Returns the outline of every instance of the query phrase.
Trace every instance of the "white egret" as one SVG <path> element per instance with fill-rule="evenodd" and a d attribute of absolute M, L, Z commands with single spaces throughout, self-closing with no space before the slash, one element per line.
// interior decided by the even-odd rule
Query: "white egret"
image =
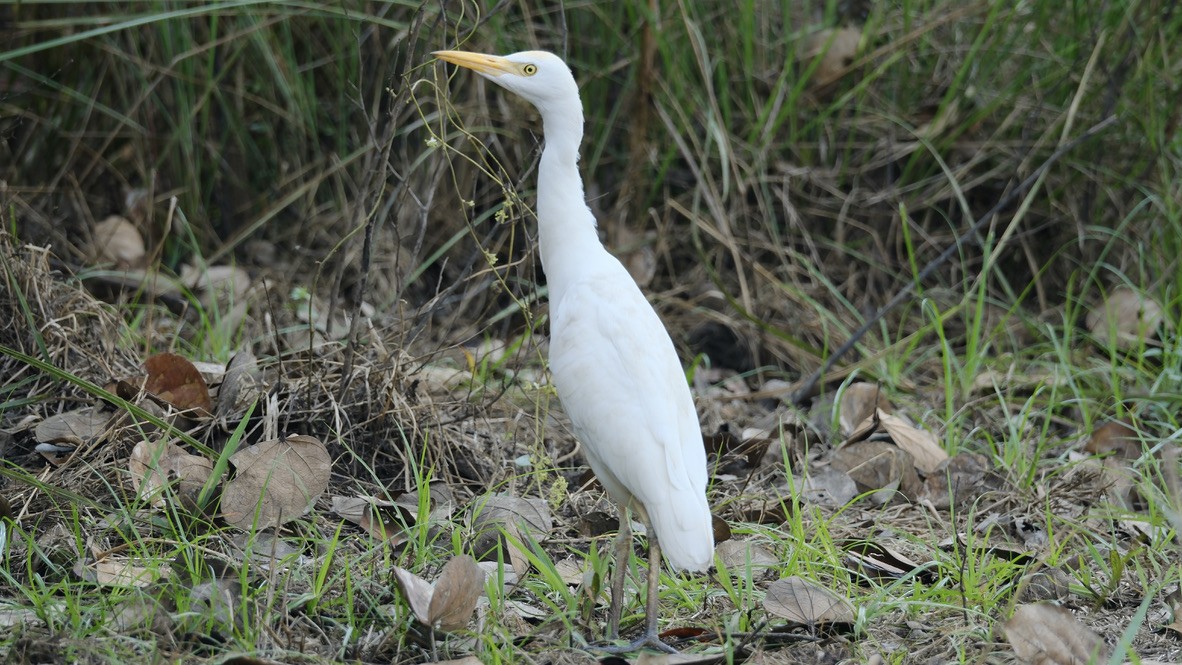
<path fill-rule="evenodd" d="M 473 71 L 531 102 L 542 115 L 545 143 L 539 166 L 537 197 L 540 255 L 549 288 L 551 333 L 549 359 L 554 386 L 596 476 L 621 508 L 607 635 L 613 641 L 618 633 L 624 578 L 631 546 L 630 510 L 648 525 L 649 565 L 645 634 L 627 649 L 648 645 L 671 651 L 657 636 L 657 604 L 661 551 L 674 570 L 703 571 L 712 566 L 714 545 L 711 514 L 704 494 L 707 482 L 706 457 L 697 415 L 681 364 L 666 328 L 622 264 L 604 248 L 596 232 L 596 220 L 586 204 L 577 160 L 585 122 L 577 84 L 568 66 L 556 55 L 535 50 L 499 56 L 457 51 L 437 51 L 437 58 Z"/>

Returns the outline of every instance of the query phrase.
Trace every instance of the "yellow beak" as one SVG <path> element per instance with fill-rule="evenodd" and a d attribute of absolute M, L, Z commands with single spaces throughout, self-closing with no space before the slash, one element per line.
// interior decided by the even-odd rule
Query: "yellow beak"
<path fill-rule="evenodd" d="M 506 73 L 516 73 L 516 67 L 513 63 L 502 57 L 471 52 L 446 50 L 433 52 L 433 55 L 440 59 L 458 66 L 467 68 L 482 74 L 492 76 L 499 76 Z"/>

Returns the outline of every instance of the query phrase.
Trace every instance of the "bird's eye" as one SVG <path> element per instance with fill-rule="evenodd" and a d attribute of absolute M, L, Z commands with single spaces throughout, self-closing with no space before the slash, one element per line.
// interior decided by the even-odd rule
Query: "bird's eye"
<path fill-rule="evenodd" d="M 527 64 L 522 67 L 522 72 L 527 76 L 531 76 L 537 73 L 537 66 L 532 64 Z"/>

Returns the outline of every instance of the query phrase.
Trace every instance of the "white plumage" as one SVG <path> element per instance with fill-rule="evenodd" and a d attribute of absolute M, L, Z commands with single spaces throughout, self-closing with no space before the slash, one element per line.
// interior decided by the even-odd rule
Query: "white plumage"
<path fill-rule="evenodd" d="M 705 495 L 707 479 L 706 458 L 697 416 L 684 373 L 666 329 L 623 265 L 601 245 L 594 217 L 586 205 L 577 152 L 583 136 L 583 113 L 576 83 L 567 65 L 551 52 L 527 51 L 502 57 L 455 51 L 440 51 L 435 56 L 474 71 L 531 102 L 543 116 L 545 141 L 539 168 L 537 211 L 541 260 L 547 277 L 551 307 L 550 366 L 557 392 L 597 477 L 612 497 L 649 524 L 669 564 L 678 570 L 704 571 L 713 563 L 712 521 Z M 647 633 L 640 642 L 662 646 L 656 635 L 655 597 L 657 561 L 650 561 Z M 612 621 L 618 621 L 618 597 L 614 597 L 608 633 L 614 637 Z M 615 582 L 622 582 L 623 566 L 617 564 Z"/>

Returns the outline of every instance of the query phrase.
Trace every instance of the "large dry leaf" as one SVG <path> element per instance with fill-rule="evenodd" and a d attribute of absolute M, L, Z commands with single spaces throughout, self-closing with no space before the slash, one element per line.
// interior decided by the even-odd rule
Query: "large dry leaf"
<path fill-rule="evenodd" d="M 744 577 L 747 571 L 751 571 L 757 579 L 760 575 L 770 572 L 781 564 L 780 560 L 761 544 L 749 541 L 730 540 L 718 544 L 715 551 L 719 561 L 724 565 L 732 576 Z"/>
<path fill-rule="evenodd" d="M 433 585 L 420 577 L 403 568 L 395 566 L 394 570 L 395 578 L 415 617 L 419 622 L 425 625 L 430 625 L 430 605 L 434 590 Z"/>
<path fill-rule="evenodd" d="M 1102 662 L 1107 656 L 1104 642 L 1097 634 L 1079 622 L 1068 610 L 1046 603 L 1019 605 L 1010 619 L 1004 625 L 1004 634 L 1019 659 L 1031 665 L 1085 665 L 1092 662 Z"/>
<path fill-rule="evenodd" d="M 812 470 L 801 482 L 801 497 L 808 503 L 824 506 L 837 507 L 844 506 L 856 497 L 858 493 L 857 484 L 849 473 L 828 466 Z"/>
<path fill-rule="evenodd" d="M 327 488 L 331 473 L 331 460 L 323 443 L 311 436 L 298 435 L 262 442 L 239 450 L 230 459 L 236 470 L 235 476 L 226 484 L 221 503 L 223 516 L 231 525 L 244 529 L 274 527 L 295 519 L 309 511 L 313 503 Z"/>
<path fill-rule="evenodd" d="M 767 589 L 764 602 L 764 609 L 769 613 L 800 624 L 811 625 L 823 623 L 851 623 L 854 619 L 854 608 L 848 600 L 816 584 L 796 576 L 792 576 L 772 583 Z"/>
<path fill-rule="evenodd" d="M 1142 445 L 1135 429 L 1126 420 L 1119 420 L 1105 423 L 1094 429 L 1084 448 L 1086 452 L 1096 455 L 1112 455 L 1124 459 L 1138 459 L 1142 453 Z"/>
<path fill-rule="evenodd" d="M 200 268 L 186 264 L 181 267 L 180 281 L 190 289 L 201 293 L 203 303 L 209 304 L 220 303 L 228 303 L 242 298 L 250 288 L 251 280 L 249 274 L 241 268 L 234 266 L 211 266 Z"/>
<path fill-rule="evenodd" d="M 193 415 L 205 416 L 212 412 L 212 405 L 207 385 L 203 377 L 193 363 L 180 355 L 169 353 L 161 353 L 149 357 L 144 364 L 148 374 L 145 386 L 145 390 L 183 412 L 193 411 Z"/>
<path fill-rule="evenodd" d="M 92 406 L 58 414 L 45 419 L 35 427 L 34 436 L 39 443 L 61 443 L 79 445 L 89 442 L 105 431 L 113 417 L 112 413 L 103 411 L 99 406 Z"/>
<path fill-rule="evenodd" d="M 1087 328 L 1102 344 L 1114 343 L 1117 348 L 1134 348 L 1143 344 L 1156 333 L 1164 318 L 1163 309 L 1155 300 L 1128 287 L 1120 286 L 1109 293 L 1103 304 L 1088 312 L 1086 319 Z"/>
<path fill-rule="evenodd" d="M 943 461 L 925 480 L 920 498 L 929 502 L 935 507 L 941 509 L 950 507 L 954 501 L 970 501 L 988 489 L 985 482 L 990 466 L 988 458 L 977 453 L 961 452 Z"/>
<path fill-rule="evenodd" d="M 473 523 L 478 526 L 487 526 L 497 524 L 525 526 L 539 537 L 549 534 L 553 527 L 553 520 L 549 506 L 545 500 L 537 498 L 525 498 L 501 495 L 495 495 L 476 501 L 473 507 Z"/>
<path fill-rule="evenodd" d="M 484 589 L 484 574 L 471 556 L 463 555 L 454 558 L 445 565 L 435 586 L 429 609 L 430 623 L 446 631 L 457 630 L 465 627 L 475 610 L 477 602 Z"/>
<path fill-rule="evenodd" d="M 882 427 L 899 447 L 909 453 L 913 458 L 915 467 L 925 474 L 933 473 L 949 456 L 946 451 L 941 447 L 937 438 L 934 434 L 917 428 L 898 416 L 879 410 L 878 414 Z"/>
<path fill-rule="evenodd" d="M 137 443 L 129 458 L 129 469 L 133 486 L 141 499 L 148 500 L 154 507 L 163 507 L 165 503 L 165 489 L 171 485 L 183 503 L 194 505 L 198 496 L 213 471 L 213 463 L 204 457 L 187 453 L 177 445 L 162 440 L 153 442 L 145 440 Z"/>
<path fill-rule="evenodd" d="M 847 386 L 841 395 L 839 420 L 840 430 L 843 436 L 848 437 L 868 418 L 872 418 L 880 411 L 888 414 L 892 412 L 892 407 L 878 384 L 859 382 Z"/>
<path fill-rule="evenodd" d="M 474 612 L 478 600 L 484 589 L 484 574 L 471 556 L 464 555 L 452 558 L 443 568 L 437 582 L 433 585 L 407 570 L 398 567 L 394 567 L 395 577 L 417 620 L 424 625 L 447 631 L 457 630 L 465 627 Z"/>
<path fill-rule="evenodd" d="M 87 563 L 80 561 L 76 562 L 72 571 L 82 580 L 104 586 L 145 587 L 161 579 L 168 578 L 172 570 L 166 563 L 158 562 L 151 566 L 145 566 L 139 561 L 127 558 L 108 557 L 99 561 Z"/>
<path fill-rule="evenodd" d="M 142 267 L 146 260 L 146 252 L 144 240 L 135 225 L 123 217 L 112 215 L 96 225 L 93 236 L 92 254 L 99 263 L 111 263 L 120 269 Z"/>
<path fill-rule="evenodd" d="M 884 504 L 894 498 L 896 491 L 912 497 L 920 486 L 911 455 L 897 446 L 883 441 L 871 440 L 843 446 L 835 452 L 832 462 L 833 468 L 848 474 L 855 482 L 860 492 L 872 492 L 871 500 L 879 504 Z"/>
<path fill-rule="evenodd" d="M 810 61 L 820 56 L 820 60 L 809 82 L 810 87 L 821 87 L 831 83 L 842 76 L 848 67 L 852 64 L 862 38 L 862 31 L 853 27 L 844 27 L 836 29 L 824 29 L 806 38 L 801 54 L 802 59 Z"/>

